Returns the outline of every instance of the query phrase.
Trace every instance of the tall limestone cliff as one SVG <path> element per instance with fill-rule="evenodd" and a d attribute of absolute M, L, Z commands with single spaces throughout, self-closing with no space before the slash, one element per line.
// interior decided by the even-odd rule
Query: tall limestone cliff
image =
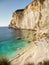
<path fill-rule="evenodd" d="M 10 23 L 9 27 L 16 29 L 29 29 L 36 30 L 36 34 L 37 32 L 36 37 L 42 37 L 43 33 L 44 35 L 49 34 L 49 0 L 36 0 L 34 1 L 27 6 L 26 5 L 25 9 L 16 10 L 13 14 L 12 19 Z"/>
<path fill-rule="evenodd" d="M 25 9 L 16 10 L 13 14 L 12 19 L 9 26 L 14 28 L 17 29 L 17 28 L 24 29 L 33 29 L 37 27 L 39 27 L 41 29 L 42 28 L 46 28 L 49 27 L 49 1 L 47 0 L 36 0 L 30 4 L 29 5 L 25 7 Z M 45 26 L 46 26 L 47 27 L 45 27 Z"/>
<path fill-rule="evenodd" d="M 20 56 L 11 61 L 11 65 L 49 65 L 49 0 L 36 0 L 34 1 L 26 7 L 24 8 L 26 9 L 16 10 L 13 14 L 12 19 L 10 25 L 9 26 L 16 29 L 30 29 L 35 30 L 36 35 L 35 33 L 34 35 L 35 39 L 36 37 L 35 41 L 32 41 L 32 43 L 29 48 L 26 49 L 24 53 L 23 51 L 23 54 L 20 54 Z"/>

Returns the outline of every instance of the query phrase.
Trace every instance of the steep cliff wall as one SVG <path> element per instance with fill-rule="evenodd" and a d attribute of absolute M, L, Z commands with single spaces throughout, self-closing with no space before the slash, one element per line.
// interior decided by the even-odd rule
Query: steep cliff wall
<path fill-rule="evenodd" d="M 44 35 L 42 34 L 49 36 L 49 35 L 46 34 L 49 34 L 49 0 L 36 0 L 30 4 L 29 5 L 25 7 L 25 9 L 16 10 L 13 14 L 12 19 L 9 26 L 10 27 L 17 29 L 29 29 L 36 30 L 35 34 L 36 32 L 36 38 L 42 37 Z"/>
<path fill-rule="evenodd" d="M 25 29 L 30 29 L 34 30 L 35 33 L 34 36 L 31 37 L 36 39 L 33 41 L 32 39 L 32 42 L 30 43 L 32 43 L 29 48 L 26 49 L 24 53 L 24 50 L 22 55 L 21 52 L 18 57 L 11 61 L 11 65 L 49 65 L 49 0 L 35 0 L 35 1 L 28 5 L 25 9 L 21 10 L 16 10 L 18 11 L 14 12 L 14 15 L 11 22 L 10 26 L 14 27 L 13 26 L 16 28 Z"/>
<path fill-rule="evenodd" d="M 29 5 L 25 7 L 25 9 L 16 10 L 13 14 L 11 22 L 9 26 L 11 27 L 25 29 L 34 29 L 36 26 L 40 28 L 44 28 L 45 26 L 48 27 L 49 25 L 49 1 L 47 0 L 36 0 L 30 4 Z"/>

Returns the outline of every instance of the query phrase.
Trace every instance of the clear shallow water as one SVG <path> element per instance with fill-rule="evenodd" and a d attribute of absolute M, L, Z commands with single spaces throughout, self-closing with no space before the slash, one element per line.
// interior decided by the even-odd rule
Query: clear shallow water
<path fill-rule="evenodd" d="M 15 31 L 11 29 L 9 29 L 6 27 L 0 27 L 0 59 L 2 56 L 6 56 L 9 60 L 10 59 L 20 52 L 18 49 L 19 48 L 26 48 L 29 44 L 28 45 L 27 41 L 23 40 L 25 39 L 17 40 L 16 41 L 16 37 L 22 37 L 23 39 L 23 34 L 24 34 L 25 37 L 27 35 L 25 34 L 21 32 L 23 31 L 19 30 Z"/>

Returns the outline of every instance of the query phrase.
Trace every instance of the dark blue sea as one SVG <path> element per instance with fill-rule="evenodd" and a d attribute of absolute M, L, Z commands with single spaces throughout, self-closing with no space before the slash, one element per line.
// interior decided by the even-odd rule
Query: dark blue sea
<path fill-rule="evenodd" d="M 5 56 L 9 59 L 13 58 L 14 56 L 15 58 L 15 54 L 16 56 L 19 52 L 20 53 L 19 47 L 20 48 L 25 48 L 29 45 L 25 39 L 24 40 L 25 36 L 29 33 L 25 32 L 23 32 L 23 34 L 21 30 L 18 30 L 8 29 L 8 27 L 0 27 L 0 57 L 1 59 L 4 55 Z M 15 39 L 18 37 L 21 37 L 23 39 L 19 40 Z M 24 36 L 23 37 L 23 35 L 24 35 Z"/>

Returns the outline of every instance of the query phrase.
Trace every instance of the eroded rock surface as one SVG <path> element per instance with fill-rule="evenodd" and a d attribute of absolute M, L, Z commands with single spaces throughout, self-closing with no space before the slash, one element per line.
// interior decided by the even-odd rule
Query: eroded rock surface
<path fill-rule="evenodd" d="M 49 4 L 49 0 L 36 0 L 30 4 L 26 7 L 25 8 L 25 9 L 15 11 L 13 15 L 12 22 L 11 20 L 10 27 L 13 27 L 19 29 L 30 29 L 35 30 L 35 33 L 33 38 L 36 38 L 36 40 L 31 42 L 33 43 L 30 45 L 31 46 L 27 48 L 29 49 L 26 49 L 25 53 L 21 55 L 19 56 L 21 57 L 14 59 L 16 60 L 11 61 L 11 65 L 45 65 L 44 63 L 44 62 L 48 62 L 48 64 L 45 64 L 48 65 L 49 65 Z"/>
<path fill-rule="evenodd" d="M 37 28 L 38 26 L 41 30 L 41 28 L 46 28 L 49 27 L 49 1 L 47 0 L 42 1 L 44 0 L 36 0 L 30 4 L 29 5 L 25 7 L 25 9 L 16 10 L 13 14 L 12 19 L 9 26 L 11 27 L 23 29 L 34 29 L 36 27 Z M 40 3 L 40 1 L 41 1 L 41 2 Z M 42 3 L 43 3 L 43 4 L 42 5 Z M 45 27 L 45 26 L 46 26 L 47 27 Z"/>

